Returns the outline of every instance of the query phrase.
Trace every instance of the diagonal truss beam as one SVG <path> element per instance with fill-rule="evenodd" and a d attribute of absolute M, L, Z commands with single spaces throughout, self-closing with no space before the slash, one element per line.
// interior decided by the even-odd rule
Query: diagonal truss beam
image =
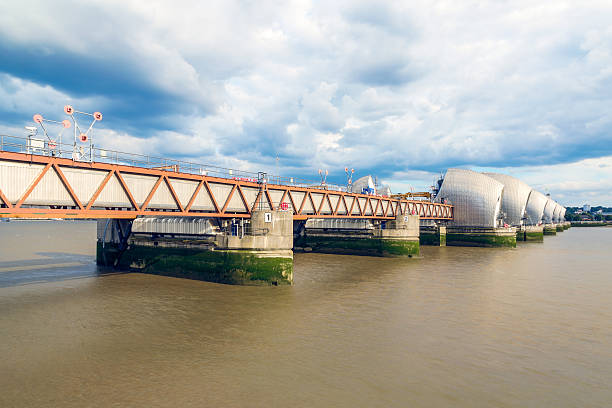
<path fill-rule="evenodd" d="M 247 189 L 259 189 L 255 205 L 264 195 L 270 209 L 274 210 L 283 202 L 290 201 L 295 219 L 320 218 L 354 218 L 391 219 L 397 215 L 415 213 L 426 219 L 452 220 L 454 210 L 451 205 L 413 200 L 401 200 L 384 197 L 288 185 L 267 185 L 262 189 L 259 183 L 247 181 L 176 172 L 104 163 L 83 163 L 61 158 L 0 151 L 0 161 L 42 165 L 42 169 L 15 203 L 10 202 L 6 195 L 6 187 L 0 184 L 0 217 L 22 216 L 27 217 L 44 214 L 58 218 L 132 218 L 143 215 L 221 217 L 250 217 L 252 209 L 246 195 Z M 37 201 L 45 190 L 38 190 L 37 186 L 47 182 L 46 176 L 51 167 L 75 204 L 72 208 L 57 206 L 57 192 L 51 191 L 48 205 L 38 204 L 34 207 L 26 203 L 35 189 Z M 79 198 L 82 194 L 82 187 L 70 184 L 64 173 L 66 168 L 76 171 L 104 171 L 103 178 L 87 202 L 80 202 Z M 124 178 L 123 174 L 140 175 L 152 178 L 154 184 L 141 206 L 137 203 Z M 162 184 L 167 183 L 163 193 L 176 203 L 176 209 L 170 213 L 166 210 L 148 207 Z M 125 202 L 124 206 L 103 208 L 100 198 L 108 188 L 122 189 L 125 195 L 121 202 Z M 193 182 L 194 188 L 187 202 L 181 202 L 173 183 L 175 179 Z M 217 200 L 209 182 L 232 187 L 221 206 Z M 214 209 L 205 211 L 191 209 L 200 194 L 208 194 Z M 244 208 L 229 209 L 230 203 L 237 191 Z M 283 194 L 278 203 L 272 202 L 272 190 Z M 315 194 L 322 199 L 317 205 L 314 200 Z M 307 202 L 312 209 L 304 214 Z M 113 177 L 119 182 L 109 187 Z M 302 195 L 303 199 L 298 203 L 296 194 Z M 333 204 L 332 196 L 338 201 Z"/>
<path fill-rule="evenodd" d="M 0 200 L 2 200 L 8 208 L 12 208 L 13 207 L 11 202 L 8 199 L 3 193 L 1 189 L 0 191 Z"/>

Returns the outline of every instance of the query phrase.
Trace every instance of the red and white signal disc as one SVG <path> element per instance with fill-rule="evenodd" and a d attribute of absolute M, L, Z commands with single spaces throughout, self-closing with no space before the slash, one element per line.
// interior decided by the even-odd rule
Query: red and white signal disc
<path fill-rule="evenodd" d="M 83 133 L 81 133 L 79 137 L 81 142 L 86 142 L 88 139 L 87 135 Z"/>
<path fill-rule="evenodd" d="M 69 115 L 73 113 L 74 111 L 72 106 L 70 105 L 66 105 L 64 108 L 64 112 Z"/>
<path fill-rule="evenodd" d="M 38 114 L 35 114 L 33 117 L 34 122 L 38 123 L 42 123 L 43 122 L 43 118 L 42 115 Z"/>

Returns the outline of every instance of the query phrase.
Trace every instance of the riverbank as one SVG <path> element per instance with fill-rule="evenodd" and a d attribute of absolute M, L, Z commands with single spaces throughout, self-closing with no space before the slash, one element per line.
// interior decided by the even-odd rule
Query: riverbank
<path fill-rule="evenodd" d="M 612 221 L 572 221 L 571 224 L 572 227 L 608 227 L 612 226 Z"/>

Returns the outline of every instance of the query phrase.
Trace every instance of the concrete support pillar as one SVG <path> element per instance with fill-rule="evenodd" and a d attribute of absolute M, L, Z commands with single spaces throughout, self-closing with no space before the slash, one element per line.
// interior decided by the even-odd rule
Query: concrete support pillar
<path fill-rule="evenodd" d="M 196 236 L 188 239 L 160 237 L 156 234 L 140 234 L 129 239 L 124 250 L 115 241 L 98 241 L 98 263 L 114 266 L 125 270 L 230 284 L 253 285 L 276 285 L 291 284 L 293 280 L 293 216 L 291 211 L 254 211 L 249 224 L 240 228 L 231 228 L 231 225 L 214 236 Z M 104 228 L 99 221 L 98 231 Z M 101 242 L 106 242 L 102 247 Z"/>
<path fill-rule="evenodd" d="M 518 226 L 516 226 L 516 240 L 517 242 L 521 241 L 525 241 L 527 240 L 526 235 L 526 226 L 522 225 Z"/>
<path fill-rule="evenodd" d="M 383 225 L 376 225 L 365 228 L 345 228 L 355 226 L 354 220 L 347 220 L 343 223 L 336 220 L 328 225 L 323 223 L 312 223 L 311 228 L 307 224 L 303 234 L 296 241 L 295 246 L 310 251 L 327 253 L 357 255 L 393 257 L 411 257 L 419 255 L 419 217 L 415 215 L 401 215 Z"/>
<path fill-rule="evenodd" d="M 132 220 L 122 219 L 101 219 L 97 221 L 97 248 L 96 261 L 98 265 L 107 266 L 118 267 L 122 256 L 128 248 L 129 240 L 131 235 L 132 225 Z"/>
<path fill-rule="evenodd" d="M 556 235 L 557 231 L 556 226 L 555 224 L 545 224 L 543 228 L 543 235 Z"/>
<path fill-rule="evenodd" d="M 557 224 L 555 224 L 556 230 L 558 232 L 563 232 L 565 229 L 563 225 L 564 224 L 559 223 Z"/>
<path fill-rule="evenodd" d="M 420 245 L 446 246 L 446 235 L 447 231 L 446 226 L 432 225 L 428 226 L 420 226 Z"/>
<path fill-rule="evenodd" d="M 537 225 L 529 225 L 524 228 L 526 228 L 525 235 L 525 240 L 529 242 L 543 242 L 543 231 L 544 227 L 541 225 L 535 226 Z"/>
<path fill-rule="evenodd" d="M 516 247 L 516 228 L 512 227 L 504 228 L 472 227 L 462 227 L 454 226 L 452 227 L 447 227 L 447 233 L 446 237 L 448 246 L 468 246 L 491 247 Z"/>

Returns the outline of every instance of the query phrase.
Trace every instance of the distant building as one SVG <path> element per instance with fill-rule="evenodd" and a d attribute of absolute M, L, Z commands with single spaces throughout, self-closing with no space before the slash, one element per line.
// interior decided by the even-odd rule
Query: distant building
<path fill-rule="evenodd" d="M 588 204 L 584 204 L 583 207 L 583 211 L 586 212 L 590 212 L 591 208 L 592 207 Z"/>

